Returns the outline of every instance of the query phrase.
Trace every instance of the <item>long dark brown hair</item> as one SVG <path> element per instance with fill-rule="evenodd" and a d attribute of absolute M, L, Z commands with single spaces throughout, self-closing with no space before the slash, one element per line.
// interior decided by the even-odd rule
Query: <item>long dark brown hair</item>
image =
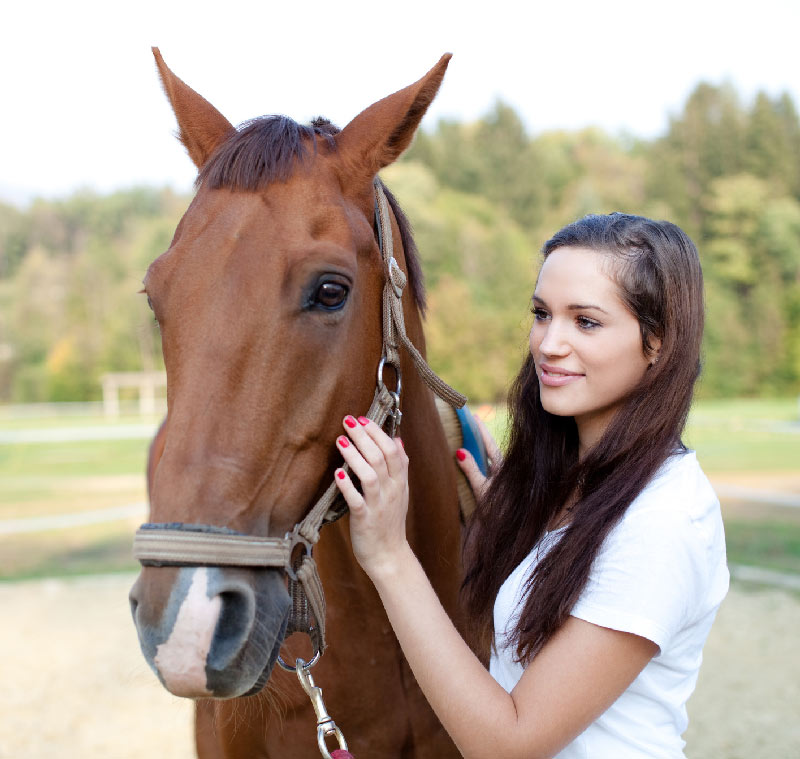
<path fill-rule="evenodd" d="M 609 258 L 609 269 L 624 303 L 640 322 L 643 354 L 655 357 L 653 338 L 661 340 L 658 360 L 647 369 L 640 384 L 629 394 L 599 440 L 579 462 L 577 428 L 573 417 L 557 417 L 545 411 L 540 401 L 539 383 L 532 357 L 528 355 L 509 394 L 510 428 L 506 457 L 492 480 L 467 530 L 465 542 L 466 573 L 463 589 L 465 607 L 478 625 L 478 636 L 486 651 L 493 640 L 493 604 L 503 582 L 531 551 L 571 496 L 575 499 L 568 528 L 527 579 L 519 622 L 511 637 L 519 661 L 527 663 L 563 624 L 587 582 L 594 559 L 609 532 L 668 457 L 683 447 L 681 438 L 699 371 L 704 311 L 702 274 L 696 247 L 681 229 L 670 223 L 617 213 L 587 216 L 562 229 L 542 247 L 544 259 L 560 247 L 589 248 Z"/>

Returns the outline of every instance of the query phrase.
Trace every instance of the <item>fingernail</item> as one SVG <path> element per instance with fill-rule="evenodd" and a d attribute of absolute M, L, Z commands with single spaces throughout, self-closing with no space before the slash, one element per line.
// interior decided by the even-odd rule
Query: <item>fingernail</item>
<path fill-rule="evenodd" d="M 466 452 L 462 449 L 458 449 L 456 453 L 457 460 L 462 461 L 462 462 L 466 460 Z"/>
<path fill-rule="evenodd" d="M 341 480 L 345 478 L 345 472 L 340 469 L 336 471 L 336 477 Z"/>
<path fill-rule="evenodd" d="M 360 416 L 359 418 L 358 416 L 358 421 L 362 426 L 366 426 L 369 422 L 370 420 L 364 416 Z"/>
<path fill-rule="evenodd" d="M 397 438 L 397 439 L 404 450 L 404 444 L 401 438 Z"/>
<path fill-rule="evenodd" d="M 350 428 L 355 428 L 356 426 L 356 420 L 350 415 L 349 415 L 345 417 L 345 424 Z"/>
<path fill-rule="evenodd" d="M 349 440 L 344 436 L 339 436 L 337 439 L 337 443 L 343 448 L 345 448 L 349 446 Z"/>

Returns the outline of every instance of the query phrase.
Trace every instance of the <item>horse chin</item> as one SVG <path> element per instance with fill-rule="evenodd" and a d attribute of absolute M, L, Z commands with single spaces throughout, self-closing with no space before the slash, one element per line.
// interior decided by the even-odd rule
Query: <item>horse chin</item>
<path fill-rule="evenodd" d="M 147 567 L 131 591 L 131 604 L 143 654 L 166 689 L 178 697 L 227 699 L 255 694 L 262 690 L 270 676 L 286 633 L 291 602 L 281 573 L 273 569 L 259 570 L 199 567 L 177 569 L 166 607 L 159 613 L 147 606 L 147 599 L 159 594 L 151 592 L 161 570 Z"/>
<path fill-rule="evenodd" d="M 270 677 L 276 663 L 283 640 L 283 634 L 276 642 L 267 662 L 262 671 L 258 679 L 251 689 L 242 695 L 247 697 L 256 695 L 262 691 L 266 685 Z M 284 634 L 286 626 L 284 623 Z"/>

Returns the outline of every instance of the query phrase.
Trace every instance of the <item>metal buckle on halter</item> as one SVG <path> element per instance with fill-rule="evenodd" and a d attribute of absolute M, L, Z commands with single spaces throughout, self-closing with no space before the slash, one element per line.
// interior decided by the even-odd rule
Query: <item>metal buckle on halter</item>
<path fill-rule="evenodd" d="M 396 435 L 401 423 L 402 417 L 402 413 L 399 407 L 400 403 L 399 395 L 396 392 L 388 391 L 393 401 L 393 408 L 387 417 L 390 422 L 390 427 L 388 433 L 390 437 L 394 438 Z"/>

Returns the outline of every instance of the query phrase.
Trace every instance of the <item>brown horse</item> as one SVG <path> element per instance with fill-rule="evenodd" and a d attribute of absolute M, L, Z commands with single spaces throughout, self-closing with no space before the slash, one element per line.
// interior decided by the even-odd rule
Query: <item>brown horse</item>
<path fill-rule="evenodd" d="M 199 525 L 255 536 L 283 536 L 300 520 L 331 481 L 339 460 L 334 444 L 346 413 L 365 413 L 372 397 L 381 349 L 381 300 L 384 276 L 374 224 L 374 175 L 405 150 L 442 80 L 450 56 L 445 56 L 424 78 L 367 108 L 340 131 L 322 119 L 304 127 L 285 117 L 264 117 L 235 128 L 209 103 L 177 78 L 154 49 L 160 76 L 178 121 L 181 139 L 199 170 L 196 194 L 165 253 L 151 264 L 143 284 L 161 329 L 168 382 L 168 413 L 151 447 L 148 474 L 151 522 Z M 295 676 L 273 667 L 279 652 L 287 662 L 307 653 L 308 641 L 296 635 L 284 642 L 289 599 L 282 570 L 211 566 L 145 566 L 131 591 L 131 606 L 143 653 L 165 687 L 175 694 L 196 699 L 196 745 L 201 759 L 244 757 L 308 758 L 318 754 L 313 710 Z M 356 758 L 458 756 L 416 685 L 370 581 L 353 559 L 347 517 L 325 528 L 314 552 L 327 599 L 327 650 L 312 674 Z M 460 571 L 460 526 L 454 469 L 430 390 L 423 384 L 407 354 L 403 352 L 403 440 L 411 461 L 408 536 L 450 616 L 456 617 Z M 411 284 L 402 300 L 407 335 L 423 351 L 423 293 L 417 257 L 406 220 L 390 195 L 394 256 Z"/>

